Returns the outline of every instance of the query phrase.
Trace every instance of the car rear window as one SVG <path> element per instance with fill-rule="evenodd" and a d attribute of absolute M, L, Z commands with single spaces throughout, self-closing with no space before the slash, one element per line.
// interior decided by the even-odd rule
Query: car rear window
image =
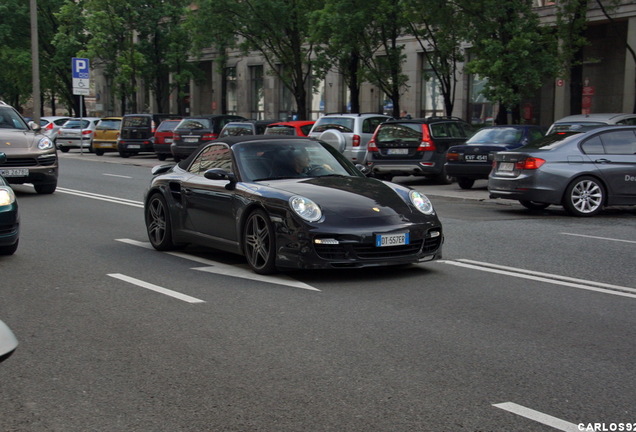
<path fill-rule="evenodd" d="M 97 129 L 102 130 L 116 130 L 120 129 L 121 124 L 121 120 L 115 119 L 101 119 L 97 127 Z"/>
<path fill-rule="evenodd" d="M 157 130 L 157 132 L 163 132 L 170 131 L 174 130 L 179 123 L 179 121 L 163 121 L 159 126 Z"/>
<path fill-rule="evenodd" d="M 549 149 L 561 144 L 569 138 L 582 132 L 578 131 L 571 131 L 569 132 L 554 133 L 534 141 L 518 149 L 519 150 L 528 149 L 526 150 L 539 149 Z"/>
<path fill-rule="evenodd" d="M 178 124 L 177 129 L 188 129 L 192 130 L 203 129 L 211 129 L 212 127 L 210 120 L 202 118 L 198 119 L 184 119 Z"/>
<path fill-rule="evenodd" d="M 70 120 L 65 123 L 63 127 L 67 129 L 75 129 L 88 128 L 90 125 L 90 121 L 86 120 Z"/>
<path fill-rule="evenodd" d="M 465 144 L 514 144 L 519 142 L 523 136 L 523 131 L 516 128 L 487 128 L 479 131 L 468 140 Z"/>
<path fill-rule="evenodd" d="M 354 118 L 343 118 L 321 117 L 316 123 L 313 130 L 315 132 L 323 132 L 329 129 L 335 129 L 341 132 L 346 133 L 352 133 L 354 128 Z"/>
<path fill-rule="evenodd" d="M 123 120 L 122 127 L 151 127 L 151 118 L 147 116 L 126 116 Z"/>
<path fill-rule="evenodd" d="M 401 124 L 384 124 L 377 130 L 376 143 L 380 144 L 384 142 L 390 142 L 398 140 L 405 142 L 420 142 L 422 138 L 422 125 L 418 123 L 405 123 Z"/>
<path fill-rule="evenodd" d="M 281 125 L 277 125 L 275 126 L 269 126 L 266 128 L 265 135 L 295 135 L 295 130 L 294 128 L 290 126 Z M 311 128 L 311 125 L 309 125 L 309 128 Z"/>

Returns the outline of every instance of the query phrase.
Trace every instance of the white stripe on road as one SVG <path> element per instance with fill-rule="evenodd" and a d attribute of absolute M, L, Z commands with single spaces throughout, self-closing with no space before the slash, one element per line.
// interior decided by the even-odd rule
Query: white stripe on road
<path fill-rule="evenodd" d="M 108 274 L 108 276 L 127 282 L 134 285 L 154 291 L 189 303 L 205 303 L 205 301 L 171 290 L 134 278 L 118 273 Z"/>
<path fill-rule="evenodd" d="M 506 403 L 493 404 L 493 406 L 521 416 L 564 432 L 581 432 L 577 425 L 560 419 L 525 407 L 511 402 L 504 402 Z"/>
<path fill-rule="evenodd" d="M 134 177 L 122 175 L 111 174 L 109 173 L 103 173 L 104 176 L 116 177 L 119 178 L 131 179 Z"/>
<path fill-rule="evenodd" d="M 573 236 L 575 236 L 594 239 L 612 241 L 619 242 L 623 242 L 627 243 L 636 244 L 636 241 L 620 239 L 603 237 L 587 235 L 571 233 L 567 233 L 563 232 L 559 234 Z"/>
<path fill-rule="evenodd" d="M 130 200 L 122 198 L 120 198 L 104 195 L 81 191 L 70 189 L 58 187 L 55 192 L 58 192 L 99 200 L 141 208 L 143 208 L 143 202 Z"/>
<path fill-rule="evenodd" d="M 439 261 L 441 263 L 488 272 L 554 284 L 566 286 L 625 297 L 636 298 L 636 289 L 627 287 L 577 279 L 564 276 L 532 271 L 482 262 L 464 259 L 460 259 L 456 261 L 444 260 Z"/>
<path fill-rule="evenodd" d="M 195 267 L 194 270 L 234 277 L 280 285 L 320 292 L 320 290 L 312 286 L 299 281 L 285 275 L 260 275 L 255 273 L 246 266 L 234 265 L 225 264 L 188 254 L 180 252 L 166 252 L 167 254 L 182 258 L 205 265 L 205 267 Z M 130 239 L 115 239 L 117 241 L 136 246 L 150 249 L 154 249 L 149 242 L 142 242 Z"/>

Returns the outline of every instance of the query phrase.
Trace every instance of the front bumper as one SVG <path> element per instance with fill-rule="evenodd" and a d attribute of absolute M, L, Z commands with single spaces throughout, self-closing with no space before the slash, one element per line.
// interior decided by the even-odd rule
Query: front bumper
<path fill-rule="evenodd" d="M 35 183 L 40 184 L 50 184 L 57 183 L 59 166 L 58 165 L 57 153 L 53 152 L 47 153 L 33 153 L 8 156 L 7 162 L 0 167 L 0 171 L 8 183 L 13 184 Z"/>
<path fill-rule="evenodd" d="M 19 215 L 17 203 L 15 201 L 14 203 L 6 206 L 0 206 L 0 246 L 12 246 L 19 240 Z"/>

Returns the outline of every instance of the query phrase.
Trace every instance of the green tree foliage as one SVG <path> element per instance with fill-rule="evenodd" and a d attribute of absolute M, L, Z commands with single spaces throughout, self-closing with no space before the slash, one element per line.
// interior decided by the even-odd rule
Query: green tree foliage
<path fill-rule="evenodd" d="M 31 76 L 24 71 L 31 71 L 30 38 L 30 23 L 28 2 L 13 0 L 3 0 L 0 4 L 0 66 L 0 98 L 19 108 L 31 95 Z"/>
<path fill-rule="evenodd" d="M 466 67 L 467 71 L 488 79 L 483 94 L 490 100 L 500 102 L 500 110 L 496 122 L 506 123 L 506 110 L 512 110 L 514 123 L 519 121 L 519 104 L 523 99 L 532 95 L 541 87 L 544 78 L 555 74 L 554 48 L 555 38 L 549 36 L 539 22 L 537 15 L 533 12 L 531 0 L 506 1 L 494 0 L 469 0 L 462 9 L 471 17 L 470 36 L 469 41 L 472 45 L 471 52 L 471 59 Z"/>

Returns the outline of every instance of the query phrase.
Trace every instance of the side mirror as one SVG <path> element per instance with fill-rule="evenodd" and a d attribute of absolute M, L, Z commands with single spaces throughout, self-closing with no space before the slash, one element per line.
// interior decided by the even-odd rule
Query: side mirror
<path fill-rule="evenodd" d="M 154 166 L 151 170 L 152 175 L 154 176 L 165 173 L 175 166 L 175 164 L 165 164 L 163 165 L 158 165 Z"/>
<path fill-rule="evenodd" d="M 0 321 L 0 363 L 10 357 L 17 347 L 18 342 L 15 336 L 9 328 L 4 322 Z"/>
<path fill-rule="evenodd" d="M 4 164 L 6 161 L 6 154 L 2 152 L 0 152 L 0 164 Z"/>
<path fill-rule="evenodd" d="M 368 176 L 371 174 L 371 170 L 366 166 L 362 164 L 356 164 L 355 166 L 363 175 Z"/>
<path fill-rule="evenodd" d="M 237 181 L 236 176 L 232 173 L 220 168 L 214 168 L 206 171 L 204 174 L 204 178 L 211 180 L 227 180 L 230 182 L 224 187 L 229 190 L 234 189 Z"/>
<path fill-rule="evenodd" d="M 28 124 L 31 129 L 36 132 L 40 132 L 41 130 L 41 125 L 33 121 L 29 121 Z"/>

